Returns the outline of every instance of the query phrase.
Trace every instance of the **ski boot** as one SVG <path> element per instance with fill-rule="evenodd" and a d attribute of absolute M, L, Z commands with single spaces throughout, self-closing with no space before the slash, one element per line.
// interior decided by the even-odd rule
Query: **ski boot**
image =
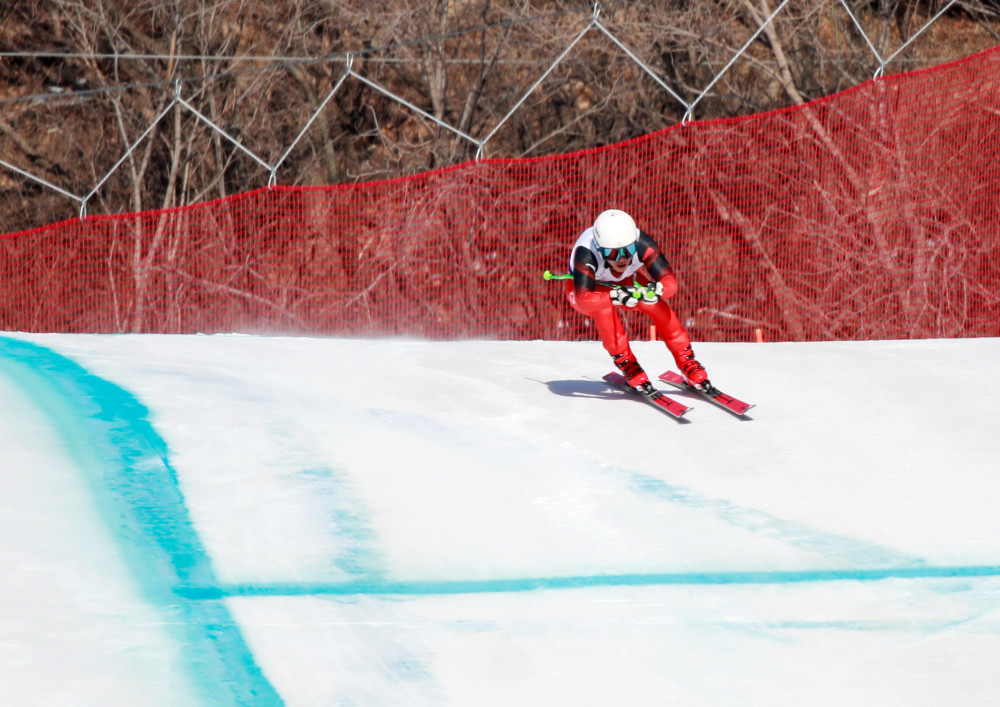
<path fill-rule="evenodd" d="M 642 368 L 631 355 L 627 353 L 617 355 L 613 359 L 616 367 L 620 370 L 628 385 L 634 389 L 639 393 L 647 395 L 654 393 L 655 389 L 649 380 L 647 375 Z"/>
<path fill-rule="evenodd" d="M 712 397 L 718 396 L 719 392 L 711 383 L 708 378 L 707 371 L 694 357 L 693 351 L 689 345 L 681 354 L 680 359 L 680 368 L 686 382 L 690 385 L 702 391 Z"/>

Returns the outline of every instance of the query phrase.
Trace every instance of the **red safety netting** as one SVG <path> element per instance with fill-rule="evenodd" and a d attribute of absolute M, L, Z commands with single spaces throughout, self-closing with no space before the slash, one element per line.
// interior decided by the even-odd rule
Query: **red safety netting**
<path fill-rule="evenodd" d="M 681 292 L 671 301 L 696 341 L 746 341 L 760 328 L 768 341 L 998 336 L 1000 328 L 1000 49 L 934 69 L 884 78 L 800 107 L 737 119 L 681 125 L 624 143 L 567 155 L 521 160 L 484 160 L 402 179 L 348 186 L 263 188 L 226 199 L 173 210 L 76 219 L 0 238 L 0 329 L 40 332 L 227 332 L 511 339 L 595 339 L 588 322 L 566 304 L 561 283 L 542 280 L 543 269 L 565 272 L 570 246 L 603 208 L 624 208 L 659 241 L 679 276 Z"/>

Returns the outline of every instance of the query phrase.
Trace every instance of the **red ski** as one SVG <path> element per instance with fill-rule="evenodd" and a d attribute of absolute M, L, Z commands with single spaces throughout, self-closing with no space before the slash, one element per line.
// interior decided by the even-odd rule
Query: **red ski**
<path fill-rule="evenodd" d="M 691 409 L 678 401 L 657 390 L 650 394 L 642 393 L 631 387 L 619 373 L 611 372 L 602 377 L 605 381 L 636 396 L 661 411 L 679 420 Z"/>
<path fill-rule="evenodd" d="M 739 400 L 711 386 L 708 390 L 690 384 L 678 373 L 668 370 L 659 376 L 659 379 L 674 386 L 679 389 L 696 392 L 707 400 L 738 416 L 744 416 L 747 411 L 755 406 Z"/>

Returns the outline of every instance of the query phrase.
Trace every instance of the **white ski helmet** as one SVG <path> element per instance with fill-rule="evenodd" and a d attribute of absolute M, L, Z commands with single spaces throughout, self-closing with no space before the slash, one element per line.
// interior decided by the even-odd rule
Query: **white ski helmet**
<path fill-rule="evenodd" d="M 594 235 L 595 241 L 599 248 L 606 249 L 614 249 L 625 248 L 633 244 L 637 241 L 639 233 L 635 222 L 629 214 L 623 211 L 615 209 L 609 209 L 600 213 L 594 223 Z"/>

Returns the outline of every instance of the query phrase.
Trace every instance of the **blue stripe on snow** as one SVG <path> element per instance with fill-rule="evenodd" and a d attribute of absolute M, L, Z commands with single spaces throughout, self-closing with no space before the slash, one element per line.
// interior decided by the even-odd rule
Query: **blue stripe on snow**
<path fill-rule="evenodd" d="M 357 596 L 393 596 L 410 597 L 582 589 L 605 587 L 639 587 L 693 585 L 709 586 L 732 585 L 770 585 L 821 582 L 941 579 L 959 579 L 1000 577 L 1000 566 L 957 565 L 943 566 L 864 568 L 842 568 L 776 571 L 734 571 L 674 573 L 637 573 L 594 575 L 521 577 L 473 580 L 362 581 L 338 583 L 257 584 L 250 586 L 190 586 L 181 591 L 192 600 L 214 600 L 229 596 L 300 596 L 323 595 L 352 597 Z"/>
<path fill-rule="evenodd" d="M 284 703 L 263 675 L 223 599 L 192 602 L 190 588 L 216 585 L 208 555 L 193 527 L 165 443 L 147 419 L 148 410 L 128 391 L 91 373 L 69 359 L 43 347 L 8 337 L 0 337 L 0 368 L 36 402 L 61 435 L 85 475 L 102 514 L 117 539 L 144 597 L 163 611 L 172 622 L 180 620 L 184 634 L 181 652 L 188 664 L 193 684 L 199 685 L 209 703 L 270 706 Z"/>
<path fill-rule="evenodd" d="M 779 541 L 806 551 L 837 560 L 851 566 L 880 568 L 921 567 L 927 564 L 924 560 L 868 541 L 813 528 L 801 523 L 775 517 L 758 510 L 739 506 L 726 500 L 703 496 L 689 489 L 673 485 L 655 477 L 620 470 L 620 475 L 624 477 L 633 489 L 642 495 L 710 513 L 723 522 Z"/>

